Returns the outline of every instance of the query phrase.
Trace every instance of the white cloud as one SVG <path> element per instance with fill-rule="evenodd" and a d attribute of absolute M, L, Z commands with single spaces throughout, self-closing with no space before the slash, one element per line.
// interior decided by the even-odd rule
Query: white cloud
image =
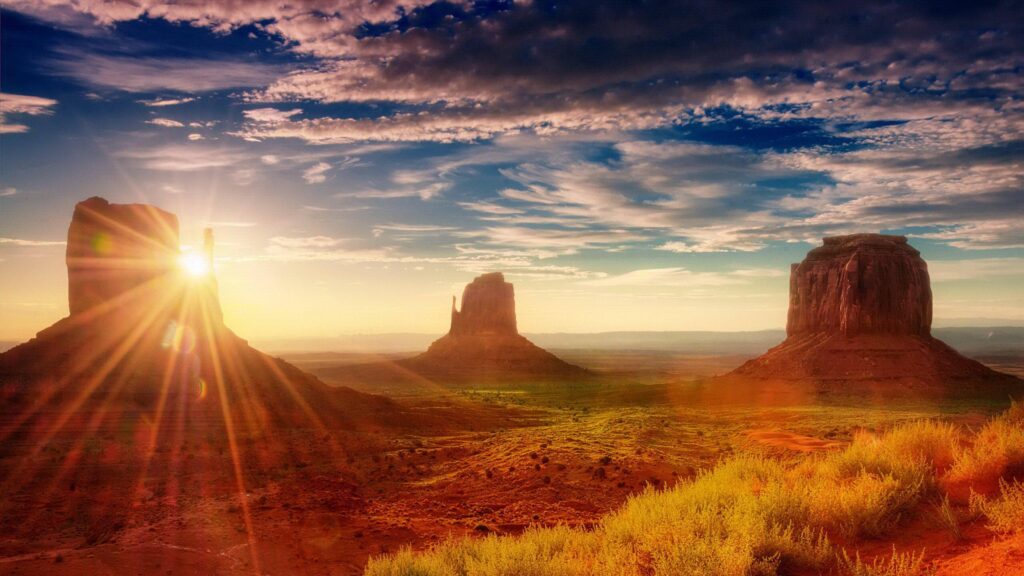
<path fill-rule="evenodd" d="M 323 183 L 326 179 L 326 172 L 331 169 L 331 164 L 324 162 L 319 162 L 303 171 L 302 178 L 309 184 Z"/>
<path fill-rule="evenodd" d="M 280 110 L 273 108 L 258 108 L 244 111 L 243 114 L 248 120 L 262 124 L 278 124 L 286 122 L 292 117 L 302 113 L 302 109 Z"/>
<path fill-rule="evenodd" d="M 138 100 L 139 103 L 149 107 L 162 107 L 179 105 L 195 101 L 197 99 L 192 97 L 186 97 L 184 98 L 172 98 L 145 100 Z"/>
<path fill-rule="evenodd" d="M 201 134 L 195 133 L 190 133 L 188 136 L 188 140 L 193 141 L 205 140 L 204 139 L 204 138 Z"/>
<path fill-rule="evenodd" d="M 684 288 L 705 288 L 749 284 L 752 280 L 767 277 L 780 277 L 786 274 L 773 269 L 744 269 L 725 272 L 694 272 L 685 268 L 677 267 L 645 269 L 634 270 L 626 273 L 588 281 L 583 283 L 592 286 L 617 287 L 621 286 L 638 287 L 667 286 L 676 286 Z"/>
<path fill-rule="evenodd" d="M 254 63 L 248 61 L 220 59 L 124 56 L 77 52 L 61 49 L 58 57 L 49 62 L 48 67 L 58 74 L 72 78 L 84 85 L 96 88 L 113 89 L 137 93 L 167 91 L 190 93 L 205 92 L 235 88 L 265 86 L 284 70 L 281 66 Z"/>
<path fill-rule="evenodd" d="M 459 229 L 451 226 L 402 224 L 390 223 L 392 224 L 382 224 L 374 226 L 372 232 L 375 237 L 380 237 L 386 232 L 396 232 L 402 235 L 430 235 L 458 230 Z"/>
<path fill-rule="evenodd" d="M 345 242 L 345 239 L 329 237 L 320 235 L 322 236 L 298 237 L 290 237 L 278 236 L 270 239 L 270 244 L 286 248 L 324 248 L 337 246 Z"/>
<path fill-rule="evenodd" d="M 34 96 L 6 93 L 0 92 L 0 134 L 11 133 L 23 133 L 29 130 L 28 125 L 9 123 L 8 116 L 13 115 L 21 115 L 32 116 L 49 115 L 53 113 L 52 109 L 58 102 L 52 99 Z"/>
<path fill-rule="evenodd" d="M 158 126 L 170 128 L 175 128 L 182 127 L 185 125 L 183 123 L 171 119 L 163 118 L 156 118 L 145 121 L 146 123 Z"/>
<path fill-rule="evenodd" d="M 0 237 L 0 244 L 7 244 L 15 246 L 24 247 L 55 246 L 67 245 L 65 241 L 48 241 L 32 240 L 12 238 Z"/>
<path fill-rule="evenodd" d="M 249 156 L 242 151 L 228 147 L 214 147 L 202 144 L 186 144 L 182 143 L 151 147 L 129 148 L 118 152 L 117 156 L 130 159 L 137 160 L 145 167 L 153 170 L 179 172 L 189 172 L 202 170 L 232 167 L 249 160 Z"/>

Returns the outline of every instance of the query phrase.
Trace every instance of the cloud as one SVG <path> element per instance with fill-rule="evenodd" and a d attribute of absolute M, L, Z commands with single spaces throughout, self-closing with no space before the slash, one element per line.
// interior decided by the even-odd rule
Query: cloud
<path fill-rule="evenodd" d="M 368 206 L 362 206 L 344 207 L 340 208 L 336 207 L 326 207 L 311 205 L 304 205 L 301 207 L 305 210 L 313 212 L 349 212 L 367 210 Z"/>
<path fill-rule="evenodd" d="M 460 202 L 459 205 L 465 209 L 471 211 L 494 215 L 504 215 L 502 216 L 522 214 L 525 212 L 521 209 L 495 204 L 496 203 L 475 201 L 476 202 Z"/>
<path fill-rule="evenodd" d="M 318 162 L 318 163 L 304 170 L 302 176 L 305 181 L 309 184 L 323 183 L 326 179 L 326 172 L 331 169 L 331 164 L 324 162 Z"/>
<path fill-rule="evenodd" d="M 28 125 L 9 123 L 9 115 L 21 115 L 32 116 L 49 115 L 53 113 L 52 108 L 56 106 L 58 102 L 52 99 L 35 96 L 6 93 L 0 92 L 0 134 L 11 133 L 23 133 L 29 130 Z"/>
<path fill-rule="evenodd" d="M 206 226 L 218 228 L 249 228 L 257 226 L 257 222 L 243 221 L 209 221 Z"/>
<path fill-rule="evenodd" d="M 0 237 L 0 244 L 4 244 L 22 247 L 58 246 L 66 245 L 66 241 L 48 241 L 32 240 L 12 238 Z"/>
<path fill-rule="evenodd" d="M 249 156 L 240 150 L 228 147 L 216 147 L 199 144 L 169 144 L 164 146 L 130 148 L 119 151 L 115 154 L 120 157 L 139 161 L 143 166 L 152 170 L 178 172 L 186 172 L 233 167 L 249 160 Z"/>
<path fill-rule="evenodd" d="M 944 282 L 1000 278 L 1011 277 L 1024 277 L 1024 258 L 1018 257 L 1009 257 L 1007 258 L 982 258 L 963 260 L 930 260 L 928 264 L 929 276 L 933 282 Z"/>
<path fill-rule="evenodd" d="M 171 119 L 163 118 L 155 118 L 146 121 L 146 123 L 158 126 L 172 128 L 182 127 L 185 125 L 180 122 Z"/>
<path fill-rule="evenodd" d="M 10 197 L 14 196 L 18 194 L 18 190 L 13 187 L 5 187 L 0 190 L 0 197 Z"/>
<path fill-rule="evenodd" d="M 146 0 L 128 3 L 48 0 L 42 3 L 13 0 L 4 6 L 62 25 L 81 26 L 83 16 L 101 26 L 153 17 L 224 33 L 250 25 L 304 59 L 295 69 L 246 68 L 247 62 L 134 58 L 92 53 L 57 68 L 87 83 L 136 91 L 156 88 L 137 79 L 186 92 L 245 86 L 252 102 L 390 103 L 375 117 L 322 116 L 262 123 L 253 119 L 239 134 L 248 139 L 299 138 L 318 143 L 362 141 L 468 141 L 524 131 L 544 134 L 667 127 L 699 118 L 711 108 L 726 106 L 768 117 L 841 117 L 849 121 L 967 117 L 979 109 L 1020 114 L 1014 107 L 1023 82 L 1017 70 L 1024 51 L 1016 33 L 1017 9 L 1011 2 L 942 10 L 920 3 L 861 2 L 809 6 L 801 2 L 700 4 L 681 10 L 671 2 L 605 4 L 586 0 L 559 1 L 557 9 L 540 2 L 492 3 L 438 3 L 431 0 L 252 2 L 225 1 L 168 3 Z"/>
<path fill-rule="evenodd" d="M 685 268 L 675 267 L 667 268 L 640 269 L 617 275 L 587 281 L 583 283 L 590 286 L 619 287 L 623 286 L 630 287 L 675 286 L 691 288 L 717 287 L 745 284 L 751 283 L 751 278 L 772 277 L 785 276 L 774 269 L 749 269 L 726 272 L 694 272 Z"/>
<path fill-rule="evenodd" d="M 273 108 L 258 108 L 243 111 L 243 115 L 250 120 L 262 124 L 280 124 L 288 121 L 292 117 L 302 113 L 302 109 L 280 110 Z"/>
<path fill-rule="evenodd" d="M 432 225 L 398 224 L 393 223 L 389 224 L 381 224 L 374 226 L 372 232 L 375 237 L 379 237 L 388 232 L 395 232 L 399 233 L 399 237 L 412 237 L 426 235 L 435 235 L 439 233 L 446 233 L 458 230 L 458 228 L 449 226 Z"/>
<path fill-rule="evenodd" d="M 47 65 L 56 74 L 71 78 L 88 87 L 99 89 L 113 89 L 136 93 L 170 91 L 193 93 L 267 85 L 284 70 L 280 66 L 228 59 L 153 57 L 73 52 L 65 50 Z"/>
<path fill-rule="evenodd" d="M 174 106 L 195 101 L 197 98 L 188 97 L 184 98 L 170 98 L 146 100 L 138 100 L 138 102 L 148 107 L 159 107 Z"/>
<path fill-rule="evenodd" d="M 759 250 L 773 242 L 813 241 L 826 234 L 910 228 L 916 236 L 966 249 L 1004 249 L 1024 246 L 1020 211 L 1024 190 L 1019 162 L 1022 152 L 1024 75 L 1019 74 L 1024 52 L 1014 3 L 934 7 L 921 3 L 704 3 L 682 10 L 670 2 L 617 3 L 566 0 L 553 7 L 545 3 L 440 3 L 413 1 L 181 2 L 13 1 L 4 5 L 61 25 L 80 27 L 85 19 L 102 26 L 153 17 L 225 33 L 246 25 L 298 56 L 291 66 L 259 65 L 247 60 L 137 56 L 121 53 L 59 52 L 50 69 L 95 88 L 191 92 L 239 87 L 248 108 L 230 133 L 253 143 L 285 138 L 323 146 L 323 156 L 268 154 L 287 169 L 331 165 L 306 179 L 323 182 L 330 167 L 344 167 L 332 145 L 396 146 L 409 142 L 475 142 L 485 151 L 441 159 L 428 169 L 403 168 L 387 178 L 339 192 L 339 198 L 453 200 L 476 215 L 468 241 L 488 249 L 552 251 L 643 246 L 674 253 Z M 471 166 L 495 167 L 503 182 L 470 198 L 462 196 L 461 180 Z M 143 159 L 154 166 L 204 166 L 191 159 Z M 503 145 L 514 138 L 529 142 L 545 152 Z M 577 150 L 579 140 L 591 140 L 597 153 Z"/>
<path fill-rule="evenodd" d="M 193 141 L 205 140 L 204 139 L 204 138 L 201 134 L 195 133 L 190 133 L 188 136 L 188 140 Z"/>
<path fill-rule="evenodd" d="M 270 244 L 286 248 L 320 248 L 333 247 L 345 243 L 344 239 L 325 236 L 297 237 L 290 237 L 278 236 L 270 239 Z"/>
<path fill-rule="evenodd" d="M 390 185 L 383 187 L 371 187 L 347 191 L 335 195 L 340 198 L 383 199 L 410 198 L 419 198 L 425 201 L 437 198 L 452 187 L 452 182 L 446 179 L 442 171 L 430 169 L 421 170 L 400 169 L 391 171 L 390 178 Z"/>

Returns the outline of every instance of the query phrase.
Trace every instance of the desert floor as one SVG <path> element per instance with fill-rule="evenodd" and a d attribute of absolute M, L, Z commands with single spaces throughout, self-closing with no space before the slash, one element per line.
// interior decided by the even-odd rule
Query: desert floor
<path fill-rule="evenodd" d="M 374 432 L 346 431 L 329 434 L 298 429 L 285 438 L 237 440 L 242 470 L 232 469 L 226 448 L 200 435 L 177 443 L 162 455 L 142 454 L 114 430 L 83 443 L 72 435 L 58 437 L 30 456 L 9 445 L 0 464 L 5 471 L 24 466 L 25 475 L 6 485 L 0 531 L 0 572 L 10 574 L 359 574 L 369 557 L 408 546 L 419 549 L 448 538 L 477 538 L 492 533 L 519 533 L 531 524 L 588 526 L 640 491 L 673 485 L 740 451 L 763 451 L 788 459 L 843 445 L 859 430 L 879 430 L 898 422 L 935 417 L 974 427 L 1008 405 L 1008 399 L 969 400 L 830 398 L 824 401 L 785 396 L 707 401 L 692 381 L 737 365 L 739 358 L 593 351 L 566 353 L 567 359 L 597 369 L 603 376 L 593 383 L 537 382 L 455 386 L 423 381 L 365 382 L 363 390 L 391 395 L 421 410 L 458 411 L 469 405 L 494 409 L 473 428 L 394 437 Z M 993 534 L 979 521 L 966 524 L 960 541 L 928 522 L 916 522 L 885 540 L 848 543 L 868 558 L 898 549 L 926 550 L 929 558 L 945 562 L 947 573 L 998 574 L 1024 563 L 1024 542 L 1001 541 L 992 547 Z M 346 364 L 368 360 L 365 356 L 310 354 L 286 358 L 328 382 L 360 387 L 360 379 L 341 378 Z M 1006 371 L 1023 372 L 1018 358 L 990 359 Z M 151 462 L 138 477 L 118 472 L 137 469 L 139 458 Z M 77 461 L 99 462 L 89 470 L 76 469 Z"/>

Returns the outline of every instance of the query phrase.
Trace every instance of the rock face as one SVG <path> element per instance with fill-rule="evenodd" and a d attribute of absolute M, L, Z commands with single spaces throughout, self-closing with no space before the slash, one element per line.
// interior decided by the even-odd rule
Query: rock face
<path fill-rule="evenodd" d="M 932 316 L 932 299 L 927 266 L 919 252 L 909 245 L 905 237 L 874 234 L 855 234 L 846 236 L 824 238 L 824 246 L 812 249 L 802 263 L 793 265 L 791 273 L 790 301 L 787 328 L 788 336 L 818 333 L 841 333 L 847 336 L 862 334 L 882 334 L 929 335 Z"/>
<path fill-rule="evenodd" d="M 159 285 L 175 270 L 179 249 L 179 223 L 174 215 L 152 206 L 139 204 L 111 204 L 102 198 L 92 197 L 76 205 L 69 228 L 66 254 L 69 288 L 69 308 L 72 315 L 80 314 L 100 304 L 117 301 L 118 297 L 137 291 L 148 290 L 159 293 L 164 287 Z"/>
<path fill-rule="evenodd" d="M 792 265 L 786 341 L 719 379 L 728 380 L 772 380 L 809 383 L 832 390 L 841 390 L 850 385 L 881 386 L 884 393 L 916 388 L 949 392 L 993 389 L 993 383 L 1016 387 L 1020 381 L 965 357 L 931 335 L 932 301 L 927 265 L 905 237 L 874 234 L 856 234 L 825 239 L 823 246 L 811 250 L 803 262 Z"/>
<path fill-rule="evenodd" d="M 512 284 L 505 281 L 502 273 L 496 272 L 479 276 L 464 288 L 462 299 L 462 311 L 457 310 L 455 306 L 455 297 L 453 296 L 451 323 L 449 334 L 456 336 L 490 334 L 517 335 L 514 288 Z"/>
<path fill-rule="evenodd" d="M 457 309 L 453 298 L 450 332 L 436 341 L 421 355 L 404 361 L 405 365 L 416 372 L 438 378 L 467 379 L 546 378 L 576 378 L 590 375 L 586 370 L 564 362 L 549 352 L 537 346 L 518 333 L 513 285 L 505 281 L 502 273 L 490 273 L 478 277 L 464 288 L 461 310 Z"/>

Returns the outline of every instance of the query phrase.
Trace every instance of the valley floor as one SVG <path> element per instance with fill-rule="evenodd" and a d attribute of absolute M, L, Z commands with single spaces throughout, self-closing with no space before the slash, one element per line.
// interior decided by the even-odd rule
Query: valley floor
<path fill-rule="evenodd" d="M 246 472 L 244 500 L 234 494 L 232 475 L 185 479 L 174 489 L 146 481 L 120 520 L 77 522 L 60 495 L 68 486 L 38 486 L 27 480 L 7 493 L 20 515 L 4 514 L 0 542 L 0 572 L 14 574 L 211 574 L 359 574 L 370 558 L 404 549 L 425 550 L 449 540 L 520 534 L 532 528 L 560 526 L 589 529 L 638 493 L 680 485 L 736 455 L 758 455 L 790 461 L 845 447 L 860 432 L 878 432 L 899 424 L 933 417 L 975 430 L 1008 405 L 1008 399 L 985 401 L 888 401 L 872 405 L 853 398 L 822 405 L 778 401 L 767 405 L 733 404 L 701 405 L 688 394 L 690 375 L 704 375 L 733 360 L 708 357 L 697 359 L 636 360 L 647 368 L 576 384 L 553 383 L 499 384 L 477 387 L 408 386 L 388 389 L 389 393 L 422 410 L 456 410 L 468 404 L 505 410 L 514 417 L 481 422 L 479 428 L 450 434 L 393 438 L 346 438 L 345 446 L 364 446 L 334 453 L 314 449 L 326 441 L 318 433 L 298 431 L 277 449 L 306 457 L 255 461 Z M 892 536 L 848 543 L 866 559 L 891 555 L 894 544 L 900 552 L 926 550 L 928 562 L 938 562 L 943 574 L 1011 574 L 1024 560 L 1021 538 L 999 540 L 980 517 L 964 522 L 962 540 L 927 522 L 908 525 Z M 194 445 L 188 466 L 199 470 L 226 457 Z M 59 438 L 36 466 L 63 466 Z M 76 491 L 95 490 L 93 505 L 102 505 L 104 478 L 93 478 L 94 485 L 69 488 Z M 98 445 L 115 462 L 135 457 L 129 451 Z M 330 362 L 304 366 L 330 383 Z M 19 466 L 16 453 L 8 453 L 1 466 Z"/>

